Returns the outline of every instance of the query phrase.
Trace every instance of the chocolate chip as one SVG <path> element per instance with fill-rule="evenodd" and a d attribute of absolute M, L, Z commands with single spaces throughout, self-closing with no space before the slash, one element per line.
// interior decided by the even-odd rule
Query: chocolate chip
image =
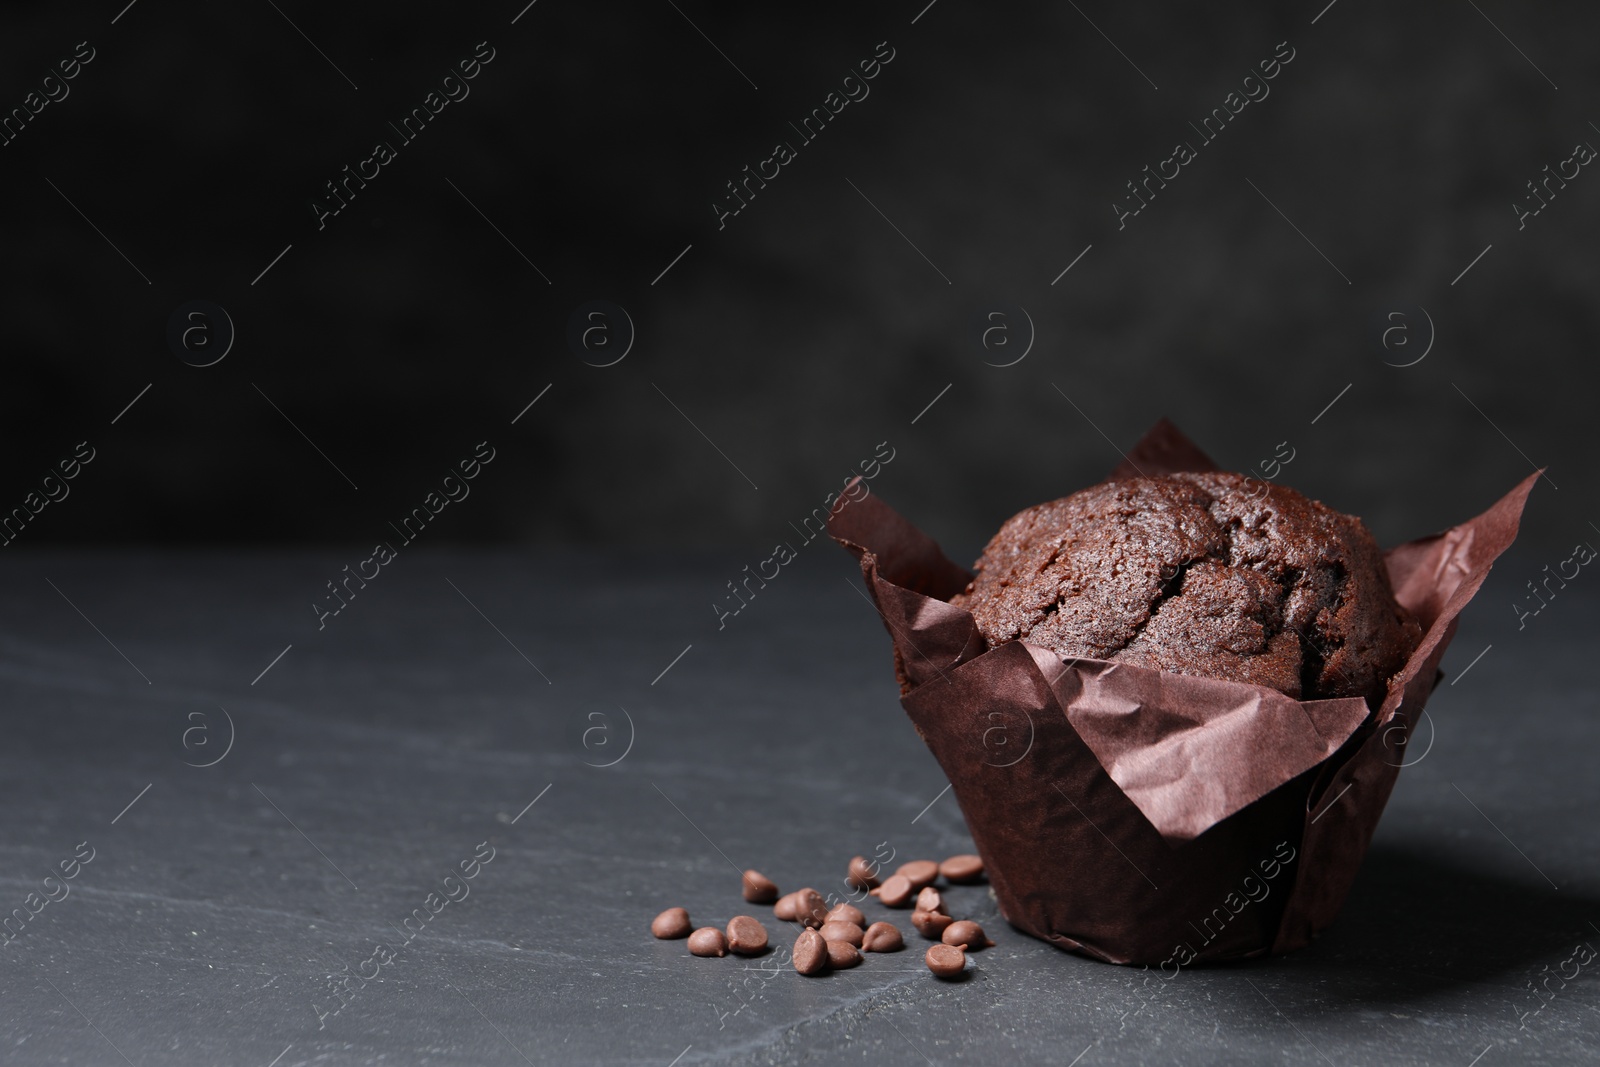
<path fill-rule="evenodd" d="M 862 928 L 854 922 L 830 921 L 823 924 L 819 932 L 824 939 L 830 941 L 844 941 L 856 947 L 860 947 L 863 941 L 864 934 Z"/>
<path fill-rule="evenodd" d="M 882 885 L 872 890 L 872 894 L 876 896 L 881 903 L 889 907 L 905 907 L 910 901 L 914 890 L 910 881 L 903 875 L 897 874 L 884 881 Z"/>
<path fill-rule="evenodd" d="M 693 929 L 687 910 L 681 907 L 673 907 L 663 911 L 651 922 L 651 932 L 657 939 L 677 939 L 687 937 Z"/>
<path fill-rule="evenodd" d="M 745 900 L 752 903 L 771 903 L 779 899 L 778 885 L 756 870 L 745 870 L 742 875 L 742 893 Z"/>
<path fill-rule="evenodd" d="M 969 854 L 960 854 L 945 859 L 939 866 L 939 871 L 947 881 L 953 884 L 969 884 L 981 881 L 984 874 L 984 865 L 980 856 Z"/>
<path fill-rule="evenodd" d="M 904 940 L 898 928 L 888 922 L 878 921 L 868 927 L 864 933 L 861 947 L 863 951 L 882 952 L 898 951 L 904 948 Z"/>
<path fill-rule="evenodd" d="M 846 882 L 850 887 L 859 889 L 868 890 L 875 888 L 880 884 L 878 876 L 878 866 L 868 861 L 862 856 L 855 856 L 849 863 Z"/>
<path fill-rule="evenodd" d="M 826 922 L 828 909 L 824 898 L 814 888 L 806 887 L 796 891 L 793 895 L 795 900 L 795 919 L 809 927 L 818 928 Z"/>
<path fill-rule="evenodd" d="M 727 942 L 722 931 L 714 927 L 702 927 L 690 934 L 688 940 L 688 949 L 692 955 L 703 957 L 724 957 L 727 952 Z"/>
<path fill-rule="evenodd" d="M 796 917 L 796 893 L 791 893 L 780 897 L 774 905 L 773 910 L 775 917 L 781 921 L 792 922 Z"/>
<path fill-rule="evenodd" d="M 863 928 L 867 925 L 864 913 L 859 909 L 848 903 L 840 903 L 827 913 L 827 921 L 831 922 L 836 921 L 853 923 Z"/>
<path fill-rule="evenodd" d="M 853 945 L 846 941 L 830 940 L 826 943 L 829 966 L 833 969 L 846 969 L 859 965 L 863 958 L 859 950 Z"/>
<path fill-rule="evenodd" d="M 923 936 L 930 939 L 939 939 L 946 928 L 953 924 L 954 920 L 946 914 L 929 911 L 917 910 L 912 912 L 911 921 L 912 925 Z"/>
<path fill-rule="evenodd" d="M 764 926 L 754 917 L 742 915 L 729 920 L 726 930 L 728 949 L 735 954 L 747 956 L 757 955 L 765 951 L 768 945 L 768 935 Z"/>
<path fill-rule="evenodd" d="M 943 913 L 948 914 L 944 904 L 942 896 L 938 890 L 930 886 L 920 890 L 914 906 L 916 910 Z"/>
<path fill-rule="evenodd" d="M 905 877 L 911 884 L 913 890 L 919 890 L 926 886 L 931 885 L 937 877 L 939 872 L 938 864 L 927 860 L 916 860 L 905 863 L 896 871 L 896 875 Z"/>
<path fill-rule="evenodd" d="M 973 951 L 992 946 L 994 942 L 987 938 L 979 924 L 966 920 L 959 920 L 946 927 L 941 936 L 943 944 L 959 947 L 967 951 Z"/>
<path fill-rule="evenodd" d="M 808 976 L 819 974 L 827 968 L 829 959 L 828 944 L 816 930 L 807 929 L 801 932 L 796 941 L 792 953 L 792 962 L 795 969 L 799 974 Z"/>
<path fill-rule="evenodd" d="M 949 945 L 939 944 L 929 948 L 925 955 L 925 962 L 929 969 L 937 978 L 953 978 L 964 972 L 966 961 L 965 953 L 960 949 Z"/>

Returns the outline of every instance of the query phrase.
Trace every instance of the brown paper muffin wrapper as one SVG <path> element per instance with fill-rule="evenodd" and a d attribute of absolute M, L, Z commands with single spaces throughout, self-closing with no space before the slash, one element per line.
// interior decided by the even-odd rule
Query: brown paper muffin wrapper
<path fill-rule="evenodd" d="M 1333 921 L 1353 881 L 1405 757 L 1405 744 L 1440 674 L 1438 667 L 1462 610 L 1478 590 L 1495 560 L 1512 542 L 1536 472 L 1482 514 L 1446 532 L 1395 547 L 1384 557 L 1397 600 L 1419 619 L 1425 635 L 1375 712 L 1363 698 L 1299 701 L 1263 687 L 1090 659 L 1069 659 L 1021 641 L 988 648 L 969 612 L 946 603 L 972 579 L 927 536 L 873 495 L 843 497 L 829 518 L 830 534 L 856 557 L 892 642 L 903 707 L 951 782 L 1007 922 L 1060 947 L 1112 962 L 1171 968 L 1301 948 Z M 1110 477 L 1219 469 L 1210 459 L 1164 419 L 1142 439 Z"/>

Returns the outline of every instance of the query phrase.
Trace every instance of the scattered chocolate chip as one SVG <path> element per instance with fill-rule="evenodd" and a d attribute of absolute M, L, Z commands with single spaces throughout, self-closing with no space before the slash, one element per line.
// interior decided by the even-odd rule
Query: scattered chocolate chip
<path fill-rule="evenodd" d="M 961 974 L 965 969 L 966 959 L 965 953 L 960 949 L 949 945 L 939 944 L 929 948 L 925 955 L 925 962 L 929 969 L 938 978 L 952 978 Z"/>
<path fill-rule="evenodd" d="M 984 874 L 984 863 L 978 855 L 962 854 L 949 857 L 939 865 L 939 871 L 947 881 L 953 884 L 968 884 L 981 881 Z"/>
<path fill-rule="evenodd" d="M 757 870 L 745 870 L 742 876 L 742 893 L 745 900 L 752 903 L 772 903 L 780 897 L 777 885 Z"/>
<path fill-rule="evenodd" d="M 849 863 L 846 883 L 853 888 L 868 890 L 875 888 L 880 884 L 877 865 L 868 861 L 863 856 L 855 856 Z"/>
<path fill-rule="evenodd" d="M 923 936 L 930 939 L 939 939 L 946 928 L 953 924 L 954 920 L 948 915 L 938 912 L 917 910 L 912 912 L 911 921 L 912 925 Z"/>
<path fill-rule="evenodd" d="M 680 939 L 688 936 L 693 928 L 687 910 L 681 907 L 673 907 L 663 911 L 651 922 L 651 932 L 657 939 Z"/>
<path fill-rule="evenodd" d="M 816 930 L 808 929 L 801 932 L 796 941 L 792 953 L 792 962 L 795 969 L 799 974 L 808 976 L 819 974 L 827 968 L 829 959 L 828 944 Z"/>
<path fill-rule="evenodd" d="M 848 903 L 840 903 L 827 913 L 827 921 L 832 922 L 836 921 L 853 923 L 863 928 L 867 925 L 864 913 L 859 909 Z"/>
<path fill-rule="evenodd" d="M 790 893 L 779 898 L 774 905 L 773 910 L 775 917 L 782 921 L 794 921 L 796 917 L 796 893 Z"/>
<path fill-rule="evenodd" d="M 938 864 L 927 860 L 916 860 L 905 863 L 896 871 L 896 875 L 905 877 L 911 884 L 912 890 L 919 890 L 924 887 L 932 884 L 939 874 Z"/>
<path fill-rule="evenodd" d="M 828 909 L 824 898 L 814 888 L 806 887 L 796 891 L 793 895 L 795 902 L 795 919 L 809 927 L 818 928 L 826 922 Z"/>
<path fill-rule="evenodd" d="M 865 930 L 861 947 L 863 951 L 882 952 L 898 951 L 904 948 L 904 940 L 898 928 L 887 922 L 880 921 L 874 923 Z"/>
<path fill-rule="evenodd" d="M 764 926 L 754 917 L 742 915 L 729 920 L 726 930 L 728 950 L 739 955 L 750 956 L 757 955 L 766 950 L 768 943 L 768 934 Z"/>
<path fill-rule="evenodd" d="M 914 906 L 916 910 L 943 913 L 948 914 L 940 891 L 930 886 L 920 890 Z"/>
<path fill-rule="evenodd" d="M 688 940 L 688 949 L 692 955 L 703 957 L 724 957 L 727 952 L 727 943 L 723 932 L 714 927 L 702 927 L 690 934 Z"/>
<path fill-rule="evenodd" d="M 886 880 L 878 887 L 872 890 L 872 894 L 878 898 L 879 902 L 889 907 L 904 907 L 910 902 L 914 889 L 910 881 L 903 875 L 897 873 Z"/>
<path fill-rule="evenodd" d="M 835 921 L 830 921 L 823 924 L 819 932 L 824 939 L 830 941 L 844 941 L 856 947 L 860 947 L 863 941 L 864 934 L 861 926 L 853 922 Z"/>
<path fill-rule="evenodd" d="M 959 920 L 946 927 L 941 936 L 942 943 L 955 946 L 967 951 L 973 951 L 992 946 L 994 942 L 987 938 L 979 924 L 968 920 Z"/>
<path fill-rule="evenodd" d="M 833 969 L 846 969 L 859 965 L 863 958 L 859 950 L 853 945 L 847 941 L 829 940 L 826 944 L 829 965 Z"/>

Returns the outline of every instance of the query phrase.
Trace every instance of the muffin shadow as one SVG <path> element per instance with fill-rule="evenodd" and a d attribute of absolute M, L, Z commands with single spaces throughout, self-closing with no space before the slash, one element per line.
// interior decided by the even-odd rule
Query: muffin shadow
<path fill-rule="evenodd" d="M 1569 886 L 1556 890 L 1529 869 L 1527 878 L 1510 877 L 1435 851 L 1374 842 L 1340 917 L 1316 943 L 1295 955 L 1300 961 L 1326 963 L 1338 970 L 1377 970 L 1393 972 L 1395 979 L 1329 984 L 1322 995 L 1354 1004 L 1420 1000 L 1470 984 L 1504 985 L 1509 998 L 1543 962 L 1555 967 L 1581 940 L 1600 945 L 1600 936 L 1587 921 L 1600 911 L 1600 898 Z"/>

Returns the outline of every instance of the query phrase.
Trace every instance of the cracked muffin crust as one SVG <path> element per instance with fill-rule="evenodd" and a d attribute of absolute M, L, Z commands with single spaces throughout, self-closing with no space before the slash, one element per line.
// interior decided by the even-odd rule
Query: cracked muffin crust
<path fill-rule="evenodd" d="M 1419 624 L 1394 599 L 1379 547 L 1361 522 L 1287 488 L 1228 473 L 1184 473 L 1101 483 L 1065 498 L 1026 509 L 1009 520 L 993 538 L 976 564 L 976 578 L 950 602 L 971 612 L 989 647 L 1021 638 L 1067 657 L 1095 658 L 1267 686 L 1299 699 L 1363 696 L 1374 706 L 1382 701 L 1388 681 L 1421 640 Z"/>

